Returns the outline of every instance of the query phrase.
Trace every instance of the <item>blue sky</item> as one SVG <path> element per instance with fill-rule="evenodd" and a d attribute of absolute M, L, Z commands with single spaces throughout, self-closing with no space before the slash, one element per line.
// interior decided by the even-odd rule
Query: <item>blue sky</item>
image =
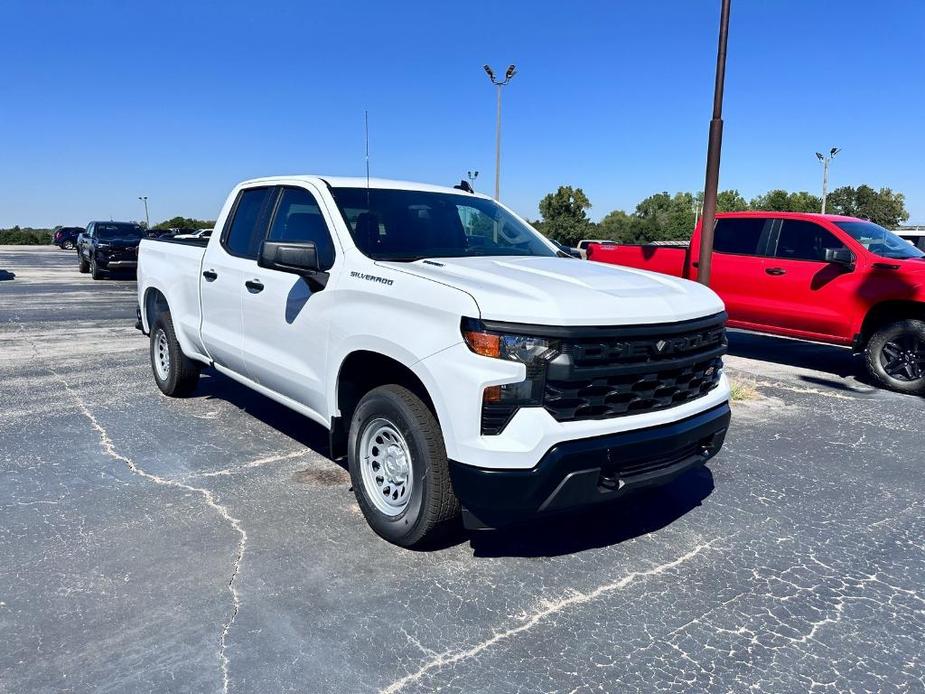
<path fill-rule="evenodd" d="M 538 199 L 561 184 L 582 186 L 592 201 L 595 220 L 615 208 L 629 209 L 650 192 L 701 189 L 714 69 L 719 0 L 572 2 L 194 2 L 69 2 L 4 0 L 0 16 L 0 226 L 82 224 L 93 218 L 143 219 L 139 195 L 149 195 L 152 222 L 179 215 L 213 218 L 233 183 L 253 176 L 302 172 L 363 174 L 363 109 L 370 110 L 372 175 L 450 184 L 478 168 L 480 189 L 493 189 L 495 94 L 480 66 L 517 64 L 519 73 L 505 92 L 502 199 L 519 212 L 535 219 Z M 822 170 L 812 153 L 835 145 L 844 148 L 832 166 L 831 186 L 866 183 L 905 192 L 912 222 L 925 223 L 925 4 L 920 1 L 733 0 L 724 117 L 726 122 L 721 183 L 750 197 L 775 187 L 819 192 Z"/>

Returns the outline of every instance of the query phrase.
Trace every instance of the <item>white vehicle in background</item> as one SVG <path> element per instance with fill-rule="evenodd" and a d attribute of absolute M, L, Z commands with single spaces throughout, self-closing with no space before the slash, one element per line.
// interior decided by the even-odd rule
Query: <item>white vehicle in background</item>
<path fill-rule="evenodd" d="M 248 180 L 231 191 L 210 239 L 149 239 L 142 241 L 138 277 L 139 323 L 150 339 L 150 356 L 156 385 L 167 395 L 184 396 L 194 391 L 201 367 L 207 365 L 324 426 L 330 433 L 331 458 L 347 458 L 358 504 L 374 531 L 393 543 L 409 547 L 429 540 L 462 516 L 468 527 L 495 527 L 521 519 L 617 499 L 634 489 L 666 482 L 690 467 L 703 464 L 720 450 L 730 420 L 729 390 L 720 359 L 726 348 L 723 305 L 711 290 L 686 280 L 567 258 L 527 223 L 489 197 L 455 189 L 393 181 L 308 176 Z"/>
<path fill-rule="evenodd" d="M 587 250 L 589 245 L 593 243 L 604 244 L 612 244 L 616 242 L 608 240 L 584 239 L 579 241 L 576 247 L 582 259 L 587 259 Z"/>
<path fill-rule="evenodd" d="M 895 229 L 894 233 L 920 250 L 925 251 L 925 226 L 908 226 Z"/>
<path fill-rule="evenodd" d="M 172 238 L 177 239 L 208 239 L 214 231 L 211 227 L 207 229 L 200 229 L 192 233 L 174 235 Z"/>

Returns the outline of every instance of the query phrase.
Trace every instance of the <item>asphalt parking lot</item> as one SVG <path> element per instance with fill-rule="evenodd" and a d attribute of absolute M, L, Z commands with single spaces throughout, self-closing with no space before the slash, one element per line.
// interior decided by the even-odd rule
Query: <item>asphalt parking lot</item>
<path fill-rule="evenodd" d="M 854 378 L 858 366 L 850 354 L 834 348 L 733 333 L 728 371 L 755 390 L 752 398 L 737 403 L 726 448 L 708 467 L 614 507 L 501 532 L 464 535 L 430 553 L 401 550 L 375 537 L 358 512 L 345 471 L 326 457 L 326 434 L 316 425 L 219 375 L 206 373 L 193 399 L 163 398 L 151 378 L 146 339 L 134 330 L 134 280 L 126 278 L 95 281 L 77 272 L 74 253 L 50 248 L 0 248 L 0 691 L 444 691 L 547 692 L 702 690 L 783 692 L 817 690 L 925 691 L 925 491 L 922 400 L 875 390 Z"/>

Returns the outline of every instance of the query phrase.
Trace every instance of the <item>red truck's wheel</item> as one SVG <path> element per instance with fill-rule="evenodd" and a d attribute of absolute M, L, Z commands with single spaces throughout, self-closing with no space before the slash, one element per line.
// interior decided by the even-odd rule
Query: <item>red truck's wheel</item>
<path fill-rule="evenodd" d="M 387 385 L 373 389 L 362 398 L 353 415 L 349 434 L 348 455 L 351 478 L 357 501 L 368 523 L 377 534 L 394 544 L 409 547 L 432 541 L 448 529 L 459 515 L 460 507 L 451 486 L 446 453 L 441 430 L 433 414 L 419 397 L 399 385 Z"/>
<path fill-rule="evenodd" d="M 865 356 L 868 370 L 872 377 L 885 387 L 895 391 L 918 395 L 925 394 L 925 321 L 910 319 L 891 323 L 881 328 L 870 338 L 865 351 Z"/>

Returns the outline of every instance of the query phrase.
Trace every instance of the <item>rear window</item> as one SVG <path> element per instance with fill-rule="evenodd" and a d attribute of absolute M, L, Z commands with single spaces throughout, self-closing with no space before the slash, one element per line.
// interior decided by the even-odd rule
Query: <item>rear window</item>
<path fill-rule="evenodd" d="M 759 218 L 721 218 L 716 221 L 714 244 L 714 251 L 722 253 L 745 255 L 763 255 L 766 241 L 765 229 L 770 220 Z"/>

